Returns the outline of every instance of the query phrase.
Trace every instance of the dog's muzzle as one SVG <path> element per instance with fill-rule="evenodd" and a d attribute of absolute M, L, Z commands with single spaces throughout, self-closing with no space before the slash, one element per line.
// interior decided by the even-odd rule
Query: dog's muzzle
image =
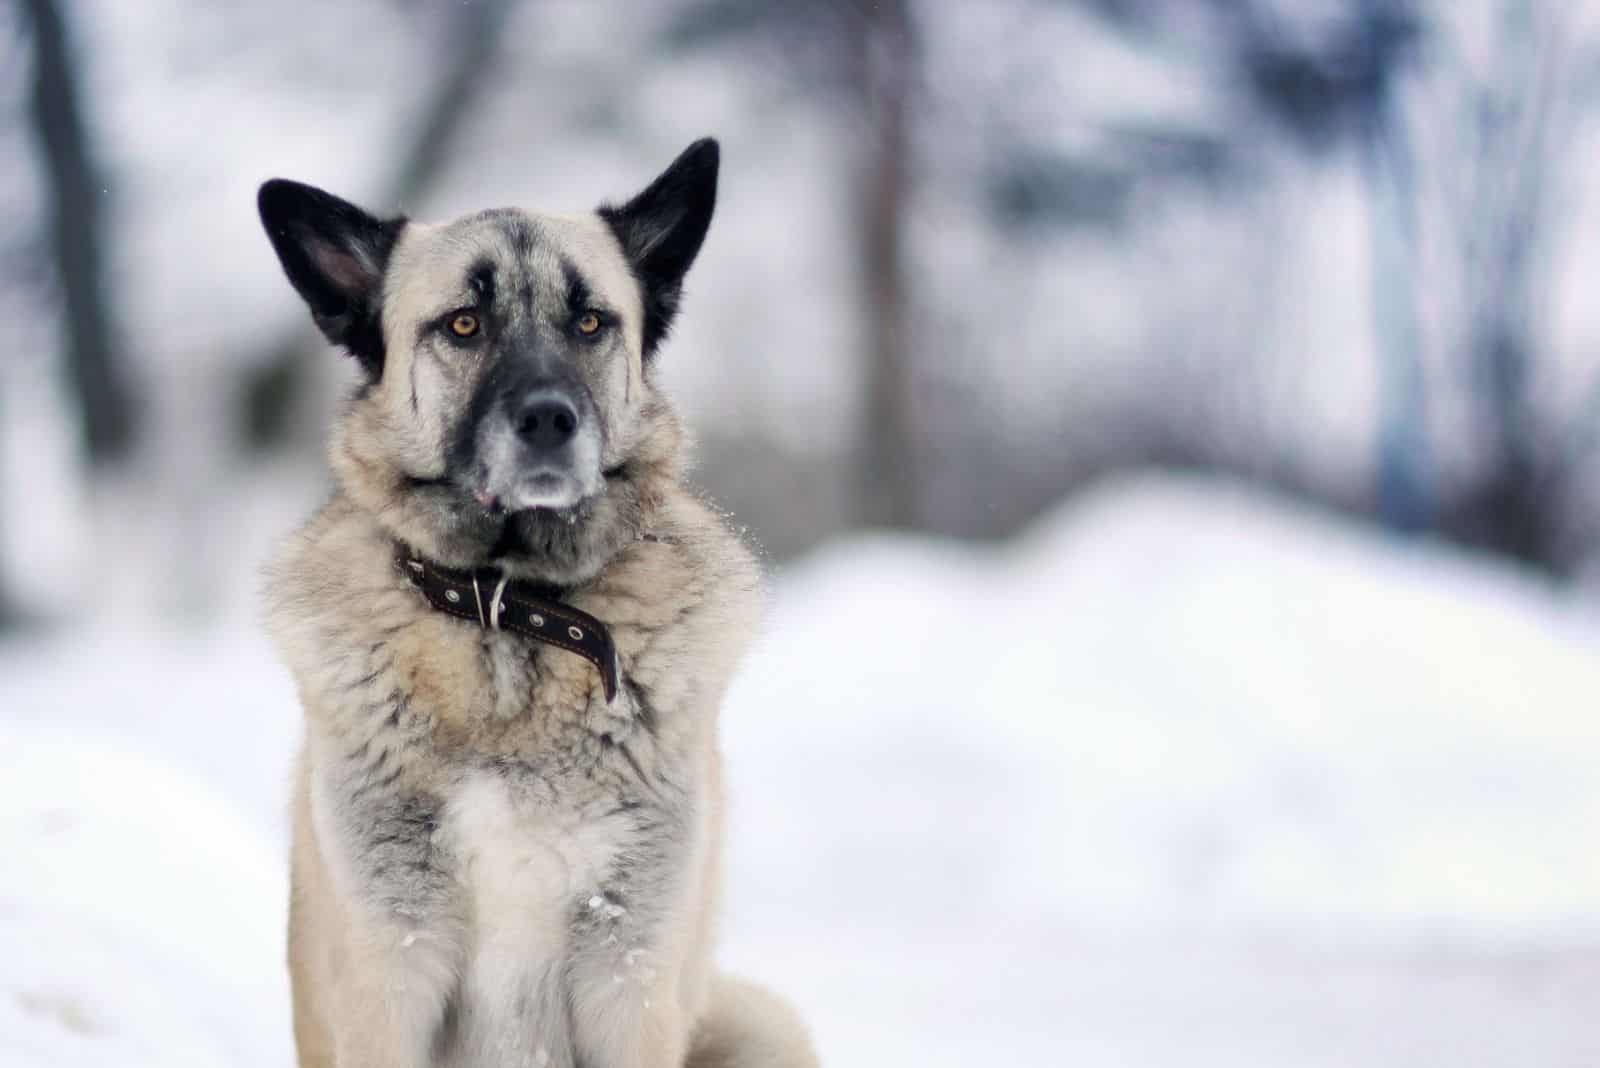
<path fill-rule="evenodd" d="M 557 379 L 546 378 L 502 388 L 479 423 L 475 436 L 474 492 L 481 504 L 514 512 L 535 508 L 565 510 L 604 488 L 600 472 L 601 435 L 594 405 L 585 388 Z"/>

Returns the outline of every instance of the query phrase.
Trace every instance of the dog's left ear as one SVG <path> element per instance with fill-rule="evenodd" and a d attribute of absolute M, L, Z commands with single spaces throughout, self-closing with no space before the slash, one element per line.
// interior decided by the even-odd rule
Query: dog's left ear
<path fill-rule="evenodd" d="M 648 359 L 665 336 L 676 313 L 682 291 L 682 281 L 702 246 L 715 206 L 720 150 L 716 140 L 707 137 L 691 144 L 650 186 L 622 206 L 604 205 L 598 211 L 618 239 L 642 287 L 644 299 L 643 352 Z"/>
<path fill-rule="evenodd" d="M 315 322 L 329 341 L 347 349 L 375 379 L 381 375 L 385 352 L 381 326 L 381 290 L 388 259 L 405 219 L 377 219 L 354 205 L 314 187 L 283 179 L 274 179 L 262 184 L 257 198 L 260 218 L 289 281 L 309 306 Z"/>

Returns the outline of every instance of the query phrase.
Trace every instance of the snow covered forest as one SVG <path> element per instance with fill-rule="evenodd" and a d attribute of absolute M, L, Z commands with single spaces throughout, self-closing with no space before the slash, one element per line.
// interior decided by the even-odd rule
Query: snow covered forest
<path fill-rule="evenodd" d="M 317 184 L 374 209 L 431 218 L 504 203 L 571 211 L 636 190 L 693 138 L 714 133 L 724 150 L 718 213 L 659 369 L 699 439 L 696 480 L 764 546 L 775 580 L 773 617 L 724 714 L 735 804 L 724 957 L 782 988 L 811 1019 L 827 1064 L 1585 1065 L 1600 1062 L 1600 862 L 1591 838 L 1600 821 L 1600 301 L 1600 3 L 1595 0 L 658 0 L 288 0 L 277 4 L 21 0 L 0 10 L 0 791 L 0 1067 L 289 1064 L 281 947 L 285 771 L 298 729 L 292 689 L 256 626 L 260 560 L 326 494 L 322 433 L 352 370 L 318 338 L 261 235 L 253 192 L 276 174 Z M 232 856 L 188 856 L 199 830 L 238 843 Z M 864 649 L 853 623 L 869 612 L 891 620 Z M 948 620 L 990 620 L 992 631 L 955 636 Z"/>

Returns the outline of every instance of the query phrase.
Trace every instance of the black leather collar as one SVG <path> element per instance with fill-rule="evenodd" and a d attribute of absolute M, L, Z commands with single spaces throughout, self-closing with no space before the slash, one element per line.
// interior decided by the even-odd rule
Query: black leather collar
<path fill-rule="evenodd" d="M 615 647 L 605 625 L 588 614 L 559 601 L 560 590 L 553 586 L 511 581 L 497 569 L 456 570 L 428 561 L 402 544 L 396 544 L 396 563 L 402 573 L 434 608 L 488 629 L 507 631 L 562 648 L 585 658 L 599 670 L 608 703 L 614 699 L 620 683 Z"/>

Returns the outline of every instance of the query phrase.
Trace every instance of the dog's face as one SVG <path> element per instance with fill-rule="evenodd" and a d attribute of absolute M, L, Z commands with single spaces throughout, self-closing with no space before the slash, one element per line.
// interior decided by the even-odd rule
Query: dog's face
<path fill-rule="evenodd" d="M 718 145 L 706 139 L 691 146 L 649 188 L 625 204 L 570 217 L 494 209 L 440 225 L 380 219 L 317 189 L 278 179 L 264 184 L 259 196 L 260 215 L 287 274 L 328 339 L 350 350 L 362 366 L 365 381 L 335 430 L 334 466 L 347 493 L 401 538 L 451 564 L 498 563 L 557 583 L 582 580 L 603 564 L 605 556 L 637 532 L 644 470 L 676 449 L 675 423 L 650 381 L 651 361 L 676 312 L 684 275 L 701 247 L 715 203 Z"/>

